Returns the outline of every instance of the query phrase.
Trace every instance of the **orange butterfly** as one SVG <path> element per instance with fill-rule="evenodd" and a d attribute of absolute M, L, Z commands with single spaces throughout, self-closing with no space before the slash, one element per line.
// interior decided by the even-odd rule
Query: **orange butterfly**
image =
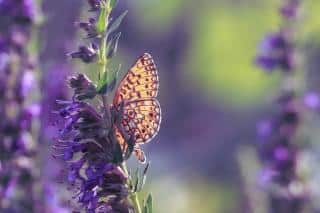
<path fill-rule="evenodd" d="M 155 137 L 159 130 L 161 119 L 161 110 L 159 102 L 156 98 L 158 93 L 159 86 L 159 82 L 157 70 L 153 60 L 150 54 L 146 53 L 142 56 L 141 56 L 124 77 L 120 83 L 113 99 L 113 106 L 116 111 L 121 114 L 118 124 L 115 127 L 115 136 L 122 149 L 126 149 L 128 137 L 133 138 L 134 140 L 134 147 L 133 152 L 138 158 L 140 162 L 144 163 L 146 159 L 144 152 L 141 150 L 140 145 L 150 142 Z"/>

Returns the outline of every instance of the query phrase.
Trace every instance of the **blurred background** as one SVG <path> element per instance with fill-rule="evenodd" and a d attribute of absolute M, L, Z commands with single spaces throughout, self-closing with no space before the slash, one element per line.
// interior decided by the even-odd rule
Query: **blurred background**
<path fill-rule="evenodd" d="M 267 115 L 272 109 L 272 100 L 279 89 L 279 74 L 275 73 L 268 75 L 253 65 L 258 43 L 266 32 L 278 30 L 280 18 L 277 12 L 280 0 L 201 0 L 197 1 L 185 0 L 121 0 L 114 13 L 115 17 L 125 10 L 130 11 L 119 29 L 122 33 L 117 59 L 122 65 L 122 76 L 141 53 L 148 52 L 153 56 L 158 68 L 160 77 L 160 102 L 162 106 L 163 117 L 160 132 L 153 142 L 145 146 L 145 150 L 151 163 L 150 173 L 146 190 L 152 191 L 155 202 L 156 212 L 195 212 L 199 213 L 218 212 L 248 212 L 248 199 L 245 187 L 248 181 L 245 177 L 251 174 L 253 183 L 258 173 L 254 148 L 257 144 L 256 133 L 256 123 Z M 64 87 L 65 76 L 75 72 L 85 72 L 89 74 L 94 70 L 65 59 L 65 54 L 76 49 L 79 41 L 75 38 L 80 37 L 74 24 L 84 14 L 83 7 L 86 1 L 72 0 L 62 0 L 58 1 L 44 0 L 43 5 L 45 17 L 45 22 L 41 30 L 42 49 L 40 62 L 43 70 L 43 87 L 61 88 L 55 95 L 49 94 L 43 97 L 54 105 L 54 98 L 66 97 L 68 89 Z M 319 20 L 320 1 L 308 0 L 304 7 L 304 16 L 302 27 L 305 36 L 309 38 L 310 46 L 309 56 L 312 66 L 308 67 L 313 78 L 313 85 L 317 85 L 317 57 L 320 52 L 318 43 L 320 24 Z M 49 115 L 53 105 L 44 110 L 44 115 Z M 50 115 L 47 119 L 52 123 L 55 118 Z M 56 83 L 51 82 L 53 78 L 61 80 Z"/>

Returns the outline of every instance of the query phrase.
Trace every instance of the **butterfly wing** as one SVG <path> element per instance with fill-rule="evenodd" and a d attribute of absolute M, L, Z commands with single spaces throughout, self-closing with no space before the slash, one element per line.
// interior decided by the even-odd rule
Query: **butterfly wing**
<path fill-rule="evenodd" d="M 121 148 L 124 153 L 126 153 L 128 149 L 128 145 L 126 141 L 129 140 L 124 137 L 125 136 L 123 135 L 127 133 L 122 132 L 119 128 L 116 127 L 115 130 L 115 136 L 117 139 L 118 143 L 119 143 Z M 145 163 L 146 162 L 146 158 L 145 154 L 138 144 L 136 144 L 133 148 L 133 153 L 141 163 Z"/>
<path fill-rule="evenodd" d="M 124 131 L 123 135 L 118 129 L 117 137 L 120 144 L 124 144 L 124 134 L 131 136 L 134 136 L 136 145 L 134 152 L 140 161 L 146 160 L 143 152 L 138 145 L 149 142 L 153 138 L 155 137 L 159 130 L 161 119 L 161 110 L 159 102 L 155 99 L 158 93 L 159 83 L 157 69 L 151 56 L 146 53 L 138 59 L 122 80 L 114 97 L 113 104 L 117 110 L 122 112 L 121 115 L 120 128 Z"/>
<path fill-rule="evenodd" d="M 136 144 L 143 144 L 152 140 L 155 136 L 159 130 L 161 119 L 161 111 L 159 102 L 155 99 L 147 99 L 143 100 L 138 100 L 129 102 L 124 106 L 122 118 L 120 123 L 123 128 L 128 135 L 134 136 Z"/>
<path fill-rule="evenodd" d="M 141 99 L 152 98 L 156 97 L 158 93 L 159 83 L 157 70 L 154 62 L 150 54 L 146 53 L 142 56 L 141 56 L 124 77 L 121 82 L 116 92 L 114 97 L 113 104 L 115 106 L 119 105 L 123 101 L 129 102 L 127 101 L 133 101 Z"/>

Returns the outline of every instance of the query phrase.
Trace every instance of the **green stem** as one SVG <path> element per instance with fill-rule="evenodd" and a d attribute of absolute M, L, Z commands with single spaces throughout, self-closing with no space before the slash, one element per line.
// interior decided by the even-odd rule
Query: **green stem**
<path fill-rule="evenodd" d="M 105 32 L 108 26 L 109 17 L 111 10 L 110 6 L 108 5 L 104 5 L 101 10 L 101 11 L 98 22 L 99 24 L 99 33 L 101 33 L 101 38 L 99 47 L 100 47 L 99 55 L 99 59 L 98 63 L 99 67 L 99 71 L 100 77 L 104 76 L 105 72 L 107 71 L 106 68 L 108 62 L 107 59 L 107 41 L 108 39 L 106 35 L 105 36 Z"/>
<path fill-rule="evenodd" d="M 104 4 L 101 10 L 98 21 L 98 29 L 97 29 L 101 35 L 101 39 L 99 45 L 99 57 L 98 64 L 99 74 L 99 78 L 104 78 L 104 75 L 107 74 L 107 66 L 108 62 L 107 57 L 107 43 L 108 37 L 104 34 L 107 29 L 109 23 L 109 17 L 111 10 L 109 3 L 108 4 Z M 105 113 L 108 113 L 107 106 L 108 105 L 106 95 L 102 94 L 101 96 L 104 108 L 105 108 Z"/>
<path fill-rule="evenodd" d="M 131 191 L 129 196 L 132 203 L 136 212 L 137 213 L 142 213 L 142 212 L 139 200 L 139 196 L 137 192 L 135 192 Z M 121 167 L 125 173 L 129 178 L 129 185 L 131 181 L 130 179 L 129 174 L 129 173 L 127 169 L 126 163 L 124 161 L 121 165 Z"/>
<path fill-rule="evenodd" d="M 135 209 L 137 213 L 142 213 L 139 201 L 139 198 L 137 193 L 132 193 L 130 196 L 131 199 Z"/>

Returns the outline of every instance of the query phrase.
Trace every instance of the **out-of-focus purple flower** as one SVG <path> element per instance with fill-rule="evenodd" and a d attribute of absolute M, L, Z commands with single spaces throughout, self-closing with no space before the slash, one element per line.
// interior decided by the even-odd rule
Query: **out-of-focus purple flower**
<path fill-rule="evenodd" d="M 67 92 L 68 87 L 65 83 L 67 78 L 67 76 L 70 72 L 70 68 L 65 65 L 59 65 L 48 68 L 43 78 L 42 82 L 42 95 L 43 93 L 42 102 L 42 106 L 46 106 L 42 110 L 41 120 L 42 126 L 41 136 L 43 141 L 51 141 L 53 137 L 57 134 L 58 127 L 56 125 L 52 125 L 56 122 L 56 116 L 51 112 L 58 110 L 60 106 L 57 104 L 56 100 L 65 100 L 69 97 L 68 90 Z"/>
<path fill-rule="evenodd" d="M 290 212 L 295 202 L 300 203 L 296 208 L 300 208 L 305 198 L 305 190 L 302 190 L 303 194 L 292 193 L 292 189 L 293 185 L 298 183 L 304 187 L 301 179 L 297 175 L 297 160 L 299 152 L 294 140 L 300 123 L 301 112 L 305 109 L 299 98 L 292 93 L 289 93 L 282 96 L 278 99 L 279 108 L 278 112 L 273 117 L 269 119 L 267 123 L 263 123 L 258 130 L 258 135 L 261 142 L 259 145 L 259 154 L 264 166 L 263 172 L 261 178 L 262 183 L 266 188 L 270 190 L 270 198 L 274 200 L 278 204 L 282 203 L 284 210 L 279 212 Z M 275 205 L 277 204 L 271 204 L 272 208 L 277 212 L 279 211 Z"/>
<path fill-rule="evenodd" d="M 34 19 L 36 14 L 35 7 L 33 0 L 1 0 L 0 3 L 0 14 L 4 16 L 11 17 L 15 22 L 24 23 L 29 23 L 33 21 Z"/>
<path fill-rule="evenodd" d="M 257 135 L 262 138 L 266 137 L 271 134 L 272 130 L 272 126 L 271 121 L 267 120 L 266 120 L 259 122 L 257 125 Z"/>
<path fill-rule="evenodd" d="M 263 164 L 263 172 L 261 178 L 264 187 L 269 192 L 270 212 L 284 213 L 289 212 L 298 213 L 303 212 L 304 204 L 308 197 L 306 186 L 297 171 L 300 151 L 297 143 L 299 128 L 302 123 L 301 119 L 306 106 L 313 108 L 317 107 L 319 103 L 318 97 L 312 94 L 303 99 L 295 95 L 296 91 L 292 89 L 280 95 L 280 97 L 277 102 L 279 109 L 275 115 L 267 121 L 269 123 L 263 123 L 258 125 L 258 134 L 260 142 L 258 147 L 260 158 Z M 277 69 L 285 73 L 293 72 L 297 65 L 296 61 L 297 49 L 295 46 L 294 37 L 296 23 L 292 23 L 297 16 L 300 5 L 300 0 L 286 0 L 284 4 L 280 9 L 284 24 L 278 32 L 267 35 L 261 43 L 259 53 L 256 58 L 256 62 L 260 67 L 269 72 Z"/>
<path fill-rule="evenodd" d="M 88 3 L 90 7 L 90 11 L 96 11 L 100 9 L 101 5 L 101 0 L 88 0 Z"/>
<path fill-rule="evenodd" d="M 300 8 L 300 0 L 287 0 L 287 1 L 280 9 L 280 13 L 286 18 L 293 18 L 297 17 L 298 12 Z"/>
<path fill-rule="evenodd" d="M 320 98 L 318 94 L 314 92 L 311 92 L 307 93 L 304 97 L 304 104 L 311 109 L 319 109 L 320 105 Z"/>
<path fill-rule="evenodd" d="M 276 69 L 280 69 L 284 71 L 292 71 L 295 67 L 295 56 L 293 46 L 285 33 L 281 32 L 279 33 L 273 33 L 266 36 L 261 43 L 259 49 L 259 53 L 256 59 L 256 62 L 259 66 L 267 71 L 272 71 Z"/>
<path fill-rule="evenodd" d="M 26 71 L 22 77 L 21 88 L 21 92 L 23 96 L 27 96 L 31 90 L 35 88 L 36 82 L 34 75 L 35 74 L 31 71 Z"/>
<path fill-rule="evenodd" d="M 28 44 L 30 40 L 30 32 L 34 26 L 35 10 L 35 2 L 31 0 L 0 0 L 0 85 L 0 118 L 0 160 L 1 164 L 0 177 L 0 204 L 1 212 L 33 212 L 37 211 L 38 204 L 39 199 L 34 191 L 41 188 L 38 184 L 38 168 L 35 166 L 37 158 L 37 144 L 33 130 L 34 124 L 38 117 L 40 109 L 34 98 L 32 93 L 36 83 L 33 77 L 34 71 L 34 67 L 30 60 L 30 54 L 28 50 Z"/>

